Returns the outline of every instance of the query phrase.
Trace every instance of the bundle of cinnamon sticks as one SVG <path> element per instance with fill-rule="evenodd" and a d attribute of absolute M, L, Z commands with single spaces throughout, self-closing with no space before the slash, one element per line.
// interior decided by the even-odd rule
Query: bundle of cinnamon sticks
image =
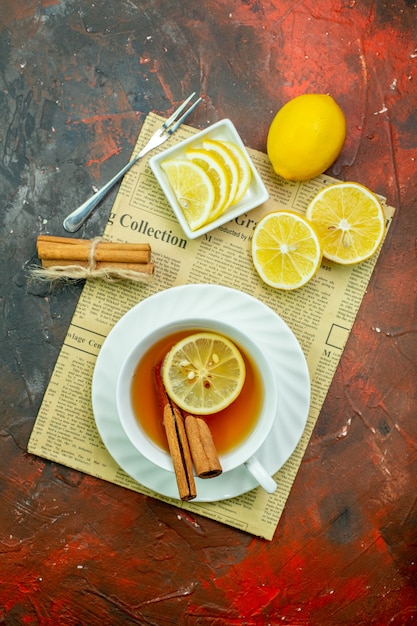
<path fill-rule="evenodd" d="M 159 364 L 154 370 L 154 378 L 158 397 L 163 417 L 163 422 L 168 442 L 169 449 L 173 464 L 180 498 L 187 501 L 195 498 L 197 494 L 193 470 L 194 465 L 196 475 L 200 478 L 212 478 L 222 473 L 222 468 L 209 427 L 203 419 L 189 414 L 184 415 L 181 410 L 167 395 L 162 379 Z"/>
<path fill-rule="evenodd" d="M 45 235 L 40 235 L 37 239 L 37 252 L 43 268 L 48 269 L 59 268 L 61 273 L 67 269 L 68 277 L 71 277 L 71 269 L 80 268 L 85 270 L 86 277 L 97 272 L 109 272 L 126 276 L 130 273 L 136 273 L 152 275 L 155 267 L 151 261 L 151 246 L 147 243 L 131 244 L 105 241 L 100 238 L 88 240 Z"/>

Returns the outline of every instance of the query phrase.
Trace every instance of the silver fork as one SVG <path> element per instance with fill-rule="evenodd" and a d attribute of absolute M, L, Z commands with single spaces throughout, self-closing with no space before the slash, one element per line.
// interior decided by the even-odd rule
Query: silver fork
<path fill-rule="evenodd" d="M 200 96 L 181 116 L 181 114 L 196 94 L 193 92 L 174 112 L 151 137 L 143 149 L 132 159 L 106 184 L 85 202 L 67 216 L 63 222 L 64 229 L 68 232 L 73 232 L 77 231 L 90 215 L 97 205 L 117 182 L 121 179 L 124 174 L 146 154 L 166 141 L 179 127 L 188 116 L 202 100 Z"/>

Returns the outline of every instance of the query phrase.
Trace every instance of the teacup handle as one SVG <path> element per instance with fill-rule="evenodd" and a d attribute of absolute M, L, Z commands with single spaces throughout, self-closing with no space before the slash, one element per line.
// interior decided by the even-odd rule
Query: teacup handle
<path fill-rule="evenodd" d="M 262 465 L 254 455 L 246 461 L 244 465 L 252 475 L 263 488 L 263 489 L 269 493 L 273 493 L 276 489 L 278 485 L 274 479 L 270 476 Z"/>

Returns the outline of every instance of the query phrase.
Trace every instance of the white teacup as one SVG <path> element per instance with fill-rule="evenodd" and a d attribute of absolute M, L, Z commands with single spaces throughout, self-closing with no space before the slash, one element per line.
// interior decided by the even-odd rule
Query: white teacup
<path fill-rule="evenodd" d="M 262 487 L 269 493 L 275 491 L 277 484 L 257 459 L 256 454 L 268 436 L 276 418 L 278 407 L 278 394 L 277 381 L 268 358 L 250 338 L 228 324 L 213 320 L 189 318 L 160 327 L 136 343 L 122 365 L 118 378 L 116 395 L 118 415 L 123 428 L 130 441 L 145 458 L 166 471 L 174 471 L 170 454 L 160 447 L 145 433 L 136 416 L 132 404 L 131 389 L 133 376 L 137 366 L 144 354 L 159 340 L 178 331 L 190 330 L 190 334 L 195 331 L 201 330 L 217 332 L 229 338 L 251 359 L 259 373 L 261 381 L 261 404 L 258 417 L 250 433 L 239 443 L 226 453 L 219 456 L 224 473 L 244 465 Z M 149 389 L 149 393 L 154 393 L 153 389 Z"/>

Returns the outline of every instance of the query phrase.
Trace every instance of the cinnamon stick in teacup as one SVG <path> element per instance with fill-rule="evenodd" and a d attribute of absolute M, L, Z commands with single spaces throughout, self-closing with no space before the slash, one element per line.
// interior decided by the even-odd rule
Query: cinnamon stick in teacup
<path fill-rule="evenodd" d="M 222 468 L 213 439 L 210 429 L 206 422 L 202 418 L 188 414 L 185 417 L 185 427 L 192 457 L 196 473 L 198 477 L 203 479 L 216 477 L 222 473 Z"/>
<path fill-rule="evenodd" d="M 168 441 L 168 445 L 174 468 L 180 498 L 187 501 L 195 498 L 197 494 L 193 473 L 192 460 L 189 446 L 185 429 L 183 417 L 178 407 L 167 395 L 163 384 L 159 365 L 154 370 L 154 377 L 158 397 L 163 414 L 163 423 Z"/>

